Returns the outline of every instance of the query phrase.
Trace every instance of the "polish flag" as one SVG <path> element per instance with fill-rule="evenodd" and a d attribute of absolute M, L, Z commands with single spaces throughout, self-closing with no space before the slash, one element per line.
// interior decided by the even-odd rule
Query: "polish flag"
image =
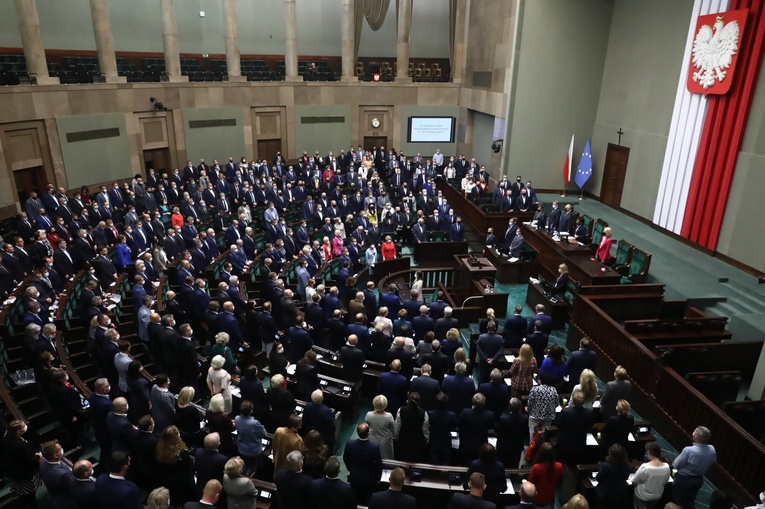
<path fill-rule="evenodd" d="M 564 187 L 569 183 L 570 179 L 571 172 L 572 166 L 572 161 L 574 141 L 574 134 L 572 136 L 566 160 L 563 169 Z"/>

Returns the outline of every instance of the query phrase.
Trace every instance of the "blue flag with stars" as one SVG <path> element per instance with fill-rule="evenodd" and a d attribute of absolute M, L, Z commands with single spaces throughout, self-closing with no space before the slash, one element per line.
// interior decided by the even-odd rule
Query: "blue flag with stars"
<path fill-rule="evenodd" d="M 587 141 L 577 168 L 574 180 L 580 189 L 583 187 L 592 174 L 591 142 L 589 136 Z"/>

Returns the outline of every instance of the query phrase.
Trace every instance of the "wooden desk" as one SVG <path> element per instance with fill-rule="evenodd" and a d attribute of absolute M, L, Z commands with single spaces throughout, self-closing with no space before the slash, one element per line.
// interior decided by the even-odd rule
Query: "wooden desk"
<path fill-rule="evenodd" d="M 553 281 L 557 278 L 559 265 L 565 262 L 568 266 L 570 278 L 575 282 L 584 285 L 608 285 L 619 284 L 622 276 L 617 272 L 591 259 L 594 254 L 593 247 L 585 246 L 574 243 L 555 241 L 552 236 L 547 232 L 521 224 L 520 226 L 526 243 L 538 253 L 539 263 L 539 272 L 547 281 Z"/>
<path fill-rule="evenodd" d="M 498 310 L 506 310 L 509 294 L 505 292 L 496 292 L 493 284 L 485 278 L 477 281 L 472 281 L 473 295 L 479 295 L 483 297 L 483 309 L 491 308 Z"/>
<path fill-rule="evenodd" d="M 455 280 L 454 284 L 456 288 L 467 288 L 471 283 L 471 281 L 476 281 L 482 279 L 493 278 L 496 272 L 496 268 L 486 257 L 477 257 L 476 260 L 480 264 L 472 265 L 470 261 L 471 255 L 463 254 L 453 255 L 455 271 Z"/>
<path fill-rule="evenodd" d="M 519 260 L 515 262 L 510 262 L 508 258 L 501 256 L 497 250 L 493 248 L 488 248 L 483 251 L 487 260 L 497 268 L 495 279 L 499 284 L 521 284 L 527 282 L 530 277 L 535 277 L 539 272 L 539 264 L 537 260 Z"/>
<path fill-rule="evenodd" d="M 392 460 L 383 460 L 383 475 L 380 482 L 382 488 L 388 488 L 388 477 L 393 469 L 399 467 L 405 470 L 404 491 L 418 499 L 418 507 L 437 508 L 446 507 L 451 496 L 455 493 L 467 493 L 463 486 L 464 478 L 468 469 L 465 467 L 403 462 Z M 508 483 L 512 488 L 512 494 L 509 490 L 500 495 L 499 502 L 505 506 L 510 506 L 519 502 L 519 492 L 522 480 L 528 477 L 530 470 L 524 469 L 506 469 L 505 474 Z M 413 477 L 414 472 L 419 476 Z"/>
<path fill-rule="evenodd" d="M 536 305 L 540 304 L 544 305 L 547 313 L 552 317 L 553 329 L 558 330 L 564 329 L 569 320 L 570 305 L 567 301 L 560 299 L 554 303 L 547 298 L 541 285 L 529 283 L 528 288 L 526 302 L 527 305 L 533 312 Z"/>
<path fill-rule="evenodd" d="M 415 244 L 415 258 L 418 262 L 418 267 L 442 266 L 452 264 L 452 256 L 458 254 L 467 254 L 469 244 L 465 241 L 461 242 L 425 242 Z"/>

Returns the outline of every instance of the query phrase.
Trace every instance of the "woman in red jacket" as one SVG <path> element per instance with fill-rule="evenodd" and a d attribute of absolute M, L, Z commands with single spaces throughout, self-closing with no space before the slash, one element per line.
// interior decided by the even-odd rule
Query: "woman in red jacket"
<path fill-rule="evenodd" d="M 386 236 L 385 241 L 381 245 L 381 250 L 383 261 L 395 259 L 396 255 L 396 248 L 390 236 Z"/>
<path fill-rule="evenodd" d="M 595 256 L 598 261 L 603 262 L 607 261 L 610 257 L 610 252 L 612 244 L 612 230 L 609 226 L 603 229 L 603 234 Z"/>

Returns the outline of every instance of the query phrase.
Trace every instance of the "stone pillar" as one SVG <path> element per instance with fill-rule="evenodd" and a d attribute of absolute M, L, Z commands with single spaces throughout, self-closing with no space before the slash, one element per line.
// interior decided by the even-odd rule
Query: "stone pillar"
<path fill-rule="evenodd" d="M 38 14 L 36 6 L 36 0 L 15 0 L 16 11 L 21 37 L 27 68 L 30 77 L 35 78 L 38 85 L 60 84 L 59 79 L 50 77 L 48 72 L 47 63 L 42 42 L 40 26 Z"/>
<path fill-rule="evenodd" d="M 174 0 L 160 0 L 163 45 L 165 61 L 165 71 L 168 82 L 188 82 L 188 77 L 181 74 L 177 27 L 174 9 Z"/>
<path fill-rule="evenodd" d="M 118 76 L 113 38 L 111 28 L 109 8 L 107 0 L 90 0 L 90 4 L 91 14 L 98 56 L 100 72 L 107 83 L 127 83 L 127 78 L 123 76 Z"/>
<path fill-rule="evenodd" d="M 341 81 L 352 82 L 359 81 L 355 74 L 355 60 L 354 56 L 355 44 L 355 0 L 342 0 L 342 23 L 341 27 L 342 41 L 342 72 Z"/>
<path fill-rule="evenodd" d="M 298 75 L 297 33 L 297 25 L 296 0 L 284 0 L 285 6 L 285 81 L 303 81 L 302 77 Z"/>
<path fill-rule="evenodd" d="M 233 82 L 241 82 L 246 81 L 246 76 L 241 76 L 240 52 L 238 42 L 238 23 L 236 5 L 236 0 L 223 0 L 224 33 L 228 81 Z"/>
<path fill-rule="evenodd" d="M 466 41 L 469 24 L 469 14 L 470 10 L 468 6 L 469 0 L 458 0 L 457 7 L 454 39 L 454 61 L 451 66 L 452 82 L 457 84 L 462 83 L 465 64 L 465 58 L 467 41 Z"/>
<path fill-rule="evenodd" d="M 408 76 L 410 45 L 410 39 L 412 12 L 412 0 L 399 0 L 398 6 L 397 61 L 397 72 L 396 81 L 411 82 L 412 78 Z"/>

